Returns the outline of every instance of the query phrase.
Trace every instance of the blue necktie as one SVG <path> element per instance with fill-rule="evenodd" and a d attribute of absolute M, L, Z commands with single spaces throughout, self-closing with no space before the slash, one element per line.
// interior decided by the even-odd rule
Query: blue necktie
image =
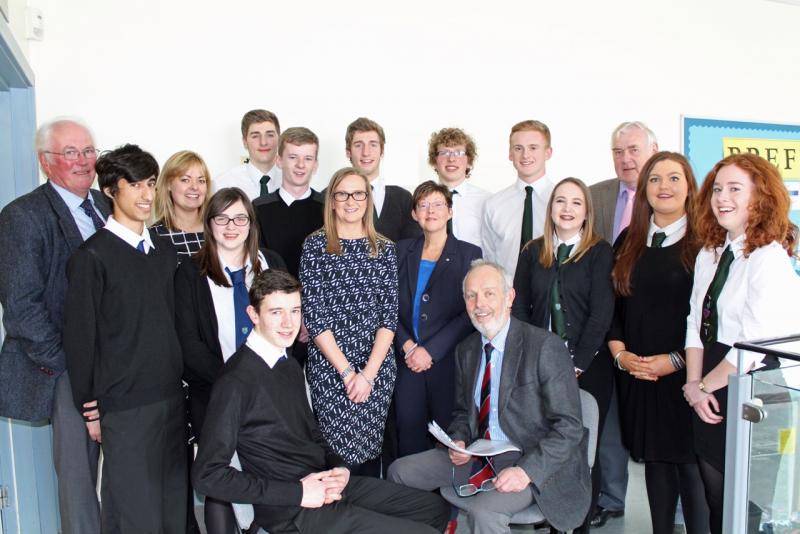
<path fill-rule="evenodd" d="M 104 227 L 105 224 L 102 218 L 98 215 L 91 202 L 88 197 L 79 205 L 86 215 L 90 217 L 93 223 L 95 230 L 98 230 Z"/>
<path fill-rule="evenodd" d="M 137 248 L 137 250 L 143 253 L 145 253 L 145 249 L 144 246 L 145 241 L 143 240 L 141 240 L 138 244 L 136 248 Z"/>
<path fill-rule="evenodd" d="M 253 325 L 246 311 L 249 301 L 248 291 L 245 282 L 245 275 L 246 267 L 236 271 L 232 271 L 226 267 L 225 270 L 230 277 L 232 284 L 233 290 L 235 321 L 236 345 L 237 350 L 245 342 Z"/>

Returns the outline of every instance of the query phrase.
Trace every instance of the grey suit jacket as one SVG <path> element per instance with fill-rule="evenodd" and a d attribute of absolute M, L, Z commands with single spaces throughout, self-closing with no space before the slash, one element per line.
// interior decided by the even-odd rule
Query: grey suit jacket
<path fill-rule="evenodd" d="M 47 183 L 7 205 L 0 214 L 0 302 L 3 308 L 3 324 L 7 333 L 0 352 L 0 416 L 30 421 L 37 421 L 51 417 L 55 381 L 66 366 L 62 345 L 63 307 L 67 282 L 65 269 L 68 258 L 84 241 L 67 206 L 52 185 Z M 102 193 L 92 190 L 92 194 L 96 205 L 103 215 L 107 217 L 109 210 L 108 203 Z"/>
<path fill-rule="evenodd" d="M 573 529 L 582 523 L 590 507 L 591 489 L 587 456 L 588 433 L 583 427 L 578 386 L 570 356 L 562 340 L 552 333 L 512 318 L 507 337 L 501 373 L 498 408 L 501 427 L 510 439 L 524 450 L 515 463 L 525 471 L 531 480 L 534 497 L 543 514 L 553 527 L 561 531 Z M 457 346 L 455 355 L 456 371 L 456 395 L 453 421 L 447 431 L 455 439 L 469 443 L 478 438 L 478 415 L 474 397 L 479 367 L 483 360 L 480 333 L 474 333 Z"/>
<path fill-rule="evenodd" d="M 619 192 L 619 178 L 613 178 L 590 186 L 590 192 L 592 199 L 594 214 L 594 229 L 604 239 L 613 245 L 613 237 L 614 221 L 617 199 Z"/>

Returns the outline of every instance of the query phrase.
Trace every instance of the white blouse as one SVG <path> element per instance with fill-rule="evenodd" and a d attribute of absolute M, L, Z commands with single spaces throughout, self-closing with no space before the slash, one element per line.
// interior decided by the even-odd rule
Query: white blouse
<path fill-rule="evenodd" d="M 719 316 L 717 338 L 722 343 L 732 346 L 736 342 L 784 336 L 800 333 L 800 322 L 797 318 L 795 308 L 800 299 L 800 277 L 795 273 L 787 253 L 779 243 L 773 242 L 757 249 L 748 257 L 744 257 L 743 252 L 745 235 L 715 249 L 704 249 L 700 251 L 696 260 L 693 287 L 687 324 L 686 347 L 702 348 L 701 331 L 703 301 L 716 271 L 718 259 L 729 243 L 734 256 L 727 279 L 718 299 L 717 308 Z M 761 367 L 762 354 L 745 351 L 743 363 L 746 369 Z M 738 349 L 730 349 L 725 359 L 736 367 L 738 360 Z"/>

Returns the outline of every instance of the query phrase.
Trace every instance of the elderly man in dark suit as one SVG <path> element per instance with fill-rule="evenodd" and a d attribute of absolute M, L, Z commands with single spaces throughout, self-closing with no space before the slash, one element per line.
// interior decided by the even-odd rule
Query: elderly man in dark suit
<path fill-rule="evenodd" d="M 509 521 L 513 514 L 536 502 L 551 525 L 560 530 L 574 529 L 582 522 L 590 504 L 590 485 L 586 449 L 586 434 L 583 428 L 578 388 L 569 354 L 562 340 L 553 334 L 510 317 L 514 294 L 501 267 L 485 260 L 476 260 L 462 285 L 468 313 L 477 331 L 456 347 L 456 390 L 454 418 L 447 432 L 461 447 L 479 438 L 510 441 L 520 447 L 522 453 L 504 453 L 487 462 L 449 449 L 438 448 L 397 460 L 388 471 L 392 481 L 423 489 L 441 488 L 442 496 L 467 512 L 472 533 L 482 534 L 510 532 Z M 461 486 L 468 482 L 485 490 L 468 497 Z M 480 482 L 493 477 L 493 483 Z"/>
<path fill-rule="evenodd" d="M 92 534 L 100 532 L 99 507 L 95 491 L 100 437 L 96 411 L 89 405 L 83 415 L 74 407 L 62 343 L 63 308 L 67 282 L 65 267 L 71 253 L 104 224 L 109 208 L 104 196 L 90 188 L 95 178 L 95 161 L 97 154 L 92 136 L 86 127 L 73 120 L 57 120 L 42 125 L 37 132 L 36 141 L 39 162 L 48 182 L 7 205 L 0 214 L 0 302 L 4 310 L 3 323 L 7 334 L 0 352 L 0 416 L 27 421 L 37 421 L 50 418 L 53 425 L 54 460 L 57 473 L 62 533 Z"/>
<path fill-rule="evenodd" d="M 617 177 L 597 183 L 590 187 L 594 211 L 594 229 L 609 243 L 614 244 L 618 236 L 629 224 L 640 171 L 648 159 L 659 150 L 655 134 L 641 121 L 622 122 L 612 133 L 611 142 L 612 154 Z M 618 517 L 624 514 L 625 498 L 628 478 L 627 471 L 628 454 L 621 442 L 616 394 L 613 394 L 599 444 L 598 459 L 594 468 L 600 470 L 601 486 L 598 507 L 591 522 L 594 527 L 602 527 L 610 517 Z"/>

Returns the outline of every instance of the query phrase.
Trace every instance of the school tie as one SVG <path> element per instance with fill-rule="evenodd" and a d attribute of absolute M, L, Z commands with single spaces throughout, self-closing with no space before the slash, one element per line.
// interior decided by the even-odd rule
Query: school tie
<path fill-rule="evenodd" d="M 533 238 L 533 224 L 532 201 L 532 197 L 533 187 L 529 185 L 525 187 L 526 194 L 523 214 L 520 250 L 529 241 Z"/>
<path fill-rule="evenodd" d="M 652 237 L 651 244 L 651 248 L 662 248 L 662 245 L 665 240 L 667 236 L 664 232 L 655 232 Z"/>
<path fill-rule="evenodd" d="M 453 221 L 452 216 L 447 222 L 447 232 L 450 236 L 453 232 Z M 455 196 L 459 194 L 459 193 L 456 189 L 452 190 L 451 194 L 453 198 L 453 200 Z"/>
<path fill-rule="evenodd" d="M 269 192 L 268 188 L 268 184 L 270 180 L 270 176 L 266 175 L 263 175 L 260 180 L 260 195 L 263 196 L 268 194 Z"/>
<path fill-rule="evenodd" d="M 480 400 L 478 415 L 478 437 L 485 439 L 491 439 L 489 428 L 490 398 L 491 386 L 491 355 L 494 348 L 489 342 L 484 347 L 484 375 L 481 383 Z M 473 463 L 473 473 L 469 478 L 469 483 L 474 485 L 479 488 L 484 481 L 493 477 L 494 473 L 487 457 L 478 457 Z"/>
<path fill-rule="evenodd" d="M 79 205 L 86 215 L 90 217 L 94 225 L 95 231 L 103 228 L 105 224 L 102 218 L 98 215 L 91 202 L 88 197 Z"/>
<path fill-rule="evenodd" d="M 719 316 L 718 318 L 717 302 L 726 280 L 728 276 L 731 264 L 735 258 L 729 244 L 723 251 L 714 276 L 705 296 L 702 313 L 703 320 L 701 326 L 701 336 L 705 347 L 712 345 L 717 339 L 718 324 Z"/>
<path fill-rule="evenodd" d="M 249 303 L 248 291 L 245 282 L 245 275 L 246 267 L 232 272 L 227 266 L 225 270 L 228 274 L 232 282 L 233 290 L 235 320 L 236 348 L 238 349 L 246 340 L 253 324 L 246 312 L 246 309 Z"/>
<path fill-rule="evenodd" d="M 137 250 L 143 253 L 147 253 L 145 251 L 144 243 L 146 242 L 143 240 L 141 240 L 138 244 L 136 248 L 137 248 Z"/>
<path fill-rule="evenodd" d="M 563 339 L 566 339 L 566 334 L 565 319 L 560 297 L 558 272 L 561 266 L 569 256 L 573 246 L 562 243 L 557 250 L 557 272 L 556 277 L 551 288 L 551 320 L 553 332 Z"/>

